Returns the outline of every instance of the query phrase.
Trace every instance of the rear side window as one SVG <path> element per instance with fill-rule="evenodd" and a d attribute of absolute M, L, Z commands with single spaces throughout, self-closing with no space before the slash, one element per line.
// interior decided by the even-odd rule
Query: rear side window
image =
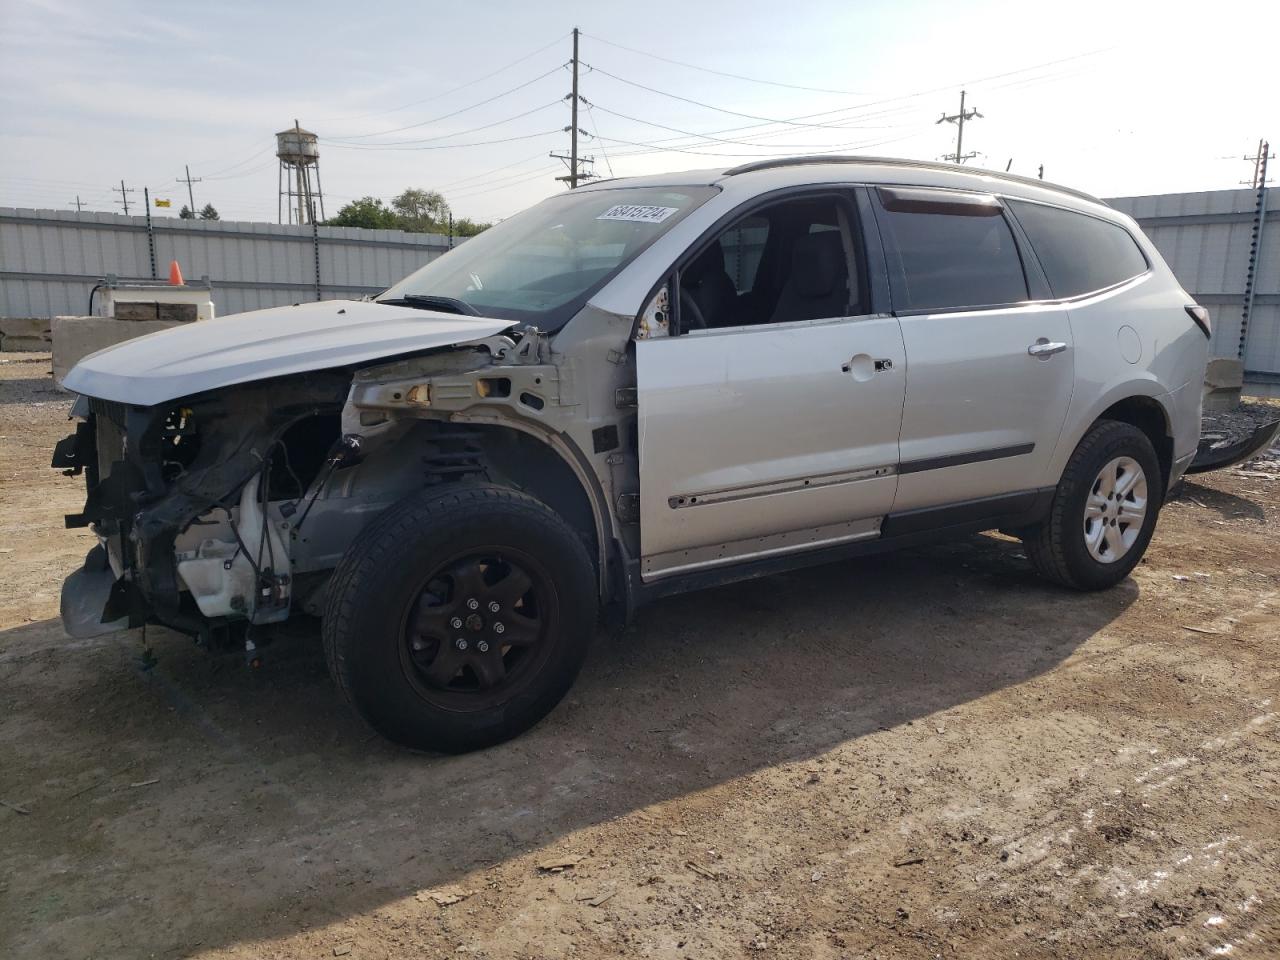
<path fill-rule="evenodd" d="M 912 190 L 910 198 L 901 199 L 907 191 L 879 191 L 878 219 L 888 256 L 895 309 L 902 310 L 935 310 L 1002 305 L 1028 300 L 1028 290 L 1021 259 L 1011 230 L 994 198 L 960 202 L 949 201 L 944 191 L 930 191 L 938 200 L 923 199 L 927 192 Z"/>
<path fill-rule="evenodd" d="M 1056 297 L 1067 298 L 1101 290 L 1140 275 L 1148 270 L 1148 263 L 1133 237 L 1122 227 L 1088 215 L 1033 203 L 1010 201 L 1011 206 L 1033 247 Z"/>

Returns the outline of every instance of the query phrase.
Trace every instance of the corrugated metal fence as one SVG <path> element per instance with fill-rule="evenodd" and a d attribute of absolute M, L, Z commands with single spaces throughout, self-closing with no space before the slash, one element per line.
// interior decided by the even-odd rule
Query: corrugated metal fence
<path fill-rule="evenodd" d="M 338 227 L 317 227 L 240 222 L 154 219 L 149 232 L 146 218 L 113 214 L 0 208 L 0 317 L 47 317 L 86 313 L 91 287 L 109 273 L 123 279 L 167 278 L 170 260 L 178 259 L 186 279 L 208 276 L 213 284 L 213 297 L 218 315 L 317 299 L 345 298 L 377 293 L 450 248 L 448 236 Z"/>
<path fill-rule="evenodd" d="M 1107 203 L 1135 218 L 1171 267 L 1184 289 L 1210 311 L 1214 329 L 1212 347 L 1214 355 L 1236 358 L 1241 344 L 1241 319 L 1250 260 L 1254 261 L 1254 295 L 1248 326 L 1245 332 L 1243 358 L 1248 377 L 1263 380 L 1280 379 L 1280 215 L 1280 191 L 1268 189 L 1266 217 L 1260 249 L 1253 250 L 1257 203 L 1256 191 L 1247 189 L 1109 199 Z"/>
<path fill-rule="evenodd" d="M 351 297 L 377 293 L 447 249 L 448 237 L 387 231 L 268 224 L 155 219 L 149 236 L 146 218 L 112 214 L 0 208 L 0 317 L 44 317 L 85 312 L 91 286 L 110 272 L 122 278 L 151 278 L 153 255 L 157 275 L 166 277 L 169 260 L 178 259 L 187 278 L 211 277 L 219 315 L 320 298 Z M 1257 193 L 1241 190 L 1119 198 L 1107 202 L 1137 218 L 1189 293 L 1211 310 L 1215 326 L 1213 345 L 1216 355 L 1235 357 L 1240 346 L 1242 305 L 1251 257 L 1255 268 L 1254 300 L 1244 344 L 1245 368 L 1261 379 L 1280 378 L 1280 217 L 1280 193 L 1271 189 L 1261 249 L 1252 251 Z"/>

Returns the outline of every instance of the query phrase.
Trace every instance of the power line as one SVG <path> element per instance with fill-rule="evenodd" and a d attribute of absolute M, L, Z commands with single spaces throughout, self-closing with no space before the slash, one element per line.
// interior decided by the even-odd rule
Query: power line
<path fill-rule="evenodd" d="M 595 103 L 585 101 L 589 107 L 594 107 L 606 113 L 619 118 L 666 130 L 690 137 L 713 142 L 744 146 L 756 145 L 750 141 L 742 139 L 721 138 L 710 134 L 702 134 L 684 130 L 641 118 L 627 115 Z M 771 145 L 787 149 L 823 148 L 831 145 L 824 143 L 802 143 L 800 144 L 777 144 Z M 861 129 L 861 126 L 849 126 L 827 125 L 832 129 L 846 130 L 851 129 Z M 774 131 L 779 134 L 785 131 Z"/>
<path fill-rule="evenodd" d="M 418 139 L 389 141 L 383 141 L 376 144 L 378 146 L 389 146 L 427 143 L 458 136 L 462 136 L 508 123 L 561 104 L 562 100 L 558 99 L 553 101 L 501 120 L 495 121 L 465 130 Z M 336 143 L 334 138 L 323 138 L 324 143 Z"/>
<path fill-rule="evenodd" d="M 673 152 L 709 158 L 726 157 L 767 159 L 773 157 L 782 157 L 795 156 L 793 152 L 767 153 L 739 153 L 711 150 L 694 150 L 687 147 L 671 146 L 657 146 L 650 150 L 637 151 L 615 156 L 636 156 L 652 152 Z M 823 149 L 810 151 L 809 155 L 816 156 L 839 153 L 853 149 L 860 149 L 900 142 L 916 138 L 920 133 L 874 141 L 855 142 L 833 145 Z M 654 145 L 612 137 L 608 138 L 600 137 L 609 142 L 641 147 L 649 147 Z"/>
<path fill-rule="evenodd" d="M 966 92 L 962 89 L 960 99 L 960 108 L 958 113 L 954 115 L 944 115 L 936 122 L 940 124 L 945 122 L 957 124 L 957 139 L 955 153 L 945 155 L 942 159 L 953 161 L 957 164 L 962 164 L 967 160 L 978 155 L 973 152 L 965 155 L 962 151 L 964 125 L 967 120 L 984 117 L 975 107 L 966 112 L 965 107 Z"/>
<path fill-rule="evenodd" d="M 665 97 L 725 114 L 763 122 L 770 124 L 782 124 L 793 126 L 815 128 L 828 128 L 832 125 L 817 123 L 807 123 L 784 119 L 766 117 L 733 110 L 658 89 L 617 75 L 588 63 L 588 68 L 594 73 L 600 73 L 617 81 Z"/>
<path fill-rule="evenodd" d="M 748 82 L 801 91 L 849 95 L 854 96 L 867 96 L 865 92 L 805 86 L 763 79 L 714 69 L 670 58 L 610 41 L 597 36 L 584 34 L 597 42 L 643 56 L 707 73 Z"/>
<path fill-rule="evenodd" d="M 515 175 L 516 178 L 504 184 L 475 188 L 455 194 L 451 197 L 451 201 L 469 199 L 473 197 L 503 190 L 529 182 L 545 178 L 547 174 L 560 168 L 551 166 L 542 168 L 531 173 L 527 171 Z"/>
<path fill-rule="evenodd" d="M 482 180 L 492 174 L 544 158 L 545 154 L 541 151 L 529 157 L 500 166 L 484 172 L 470 175 L 442 185 L 439 189 L 444 189 L 474 180 Z"/>
<path fill-rule="evenodd" d="M 524 135 L 491 140 L 457 144 L 444 144 L 421 146 L 385 146 L 374 144 L 355 144 L 336 142 L 327 140 L 321 141 L 332 147 L 340 149 L 406 151 L 415 151 L 438 150 L 492 145 L 526 140 L 565 132 L 562 128 Z"/>
<path fill-rule="evenodd" d="M 564 65 L 560 64 L 540 75 L 485 99 L 443 115 L 392 129 L 362 134 L 338 135 L 326 138 L 331 141 L 340 140 L 349 141 L 367 139 L 373 137 L 384 136 L 429 125 L 450 118 L 496 101 L 531 85 L 561 70 Z"/>
<path fill-rule="evenodd" d="M 256 159 L 266 152 L 275 148 L 276 144 L 273 142 L 259 150 L 247 158 L 215 171 L 205 174 L 205 178 L 210 179 L 217 179 L 221 175 L 246 164 Z"/>
<path fill-rule="evenodd" d="M 510 62 L 489 73 L 425 98 L 419 99 L 397 107 L 352 116 L 319 118 L 319 122 L 326 122 L 354 120 L 396 112 L 414 106 L 435 101 L 484 81 L 534 57 L 560 43 L 569 34 L 561 34 L 552 41 L 528 54 Z"/>
<path fill-rule="evenodd" d="M 601 145 L 601 151 L 611 178 L 615 176 L 604 142 L 600 139 L 598 131 L 598 125 L 594 118 L 593 105 L 583 97 L 583 103 L 586 105 L 589 119 L 592 127 L 592 133 Z"/>

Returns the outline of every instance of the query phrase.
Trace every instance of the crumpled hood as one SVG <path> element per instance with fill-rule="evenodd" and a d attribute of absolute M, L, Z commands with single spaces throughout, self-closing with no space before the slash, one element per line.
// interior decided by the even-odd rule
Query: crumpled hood
<path fill-rule="evenodd" d="M 366 363 L 433 348 L 469 343 L 497 334 L 515 325 L 510 321 L 457 315 L 364 301 L 330 300 L 255 311 L 187 324 L 130 340 L 84 357 L 65 378 L 62 386 L 77 393 L 101 399 L 146 406 L 234 384 L 347 365 Z"/>

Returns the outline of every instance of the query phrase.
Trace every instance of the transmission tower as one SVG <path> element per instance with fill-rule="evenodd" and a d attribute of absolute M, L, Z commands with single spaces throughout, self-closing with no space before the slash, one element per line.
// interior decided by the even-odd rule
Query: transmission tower
<path fill-rule="evenodd" d="M 561 154 L 551 153 L 550 157 L 567 162 L 568 174 L 555 178 L 559 181 L 568 183 L 571 190 L 582 181 L 594 178 L 595 174 L 589 171 L 584 172 L 581 167 L 594 165 L 594 158 L 579 157 L 578 138 L 581 131 L 578 125 L 578 115 L 579 103 L 582 99 L 579 94 L 579 30 L 576 26 L 572 32 L 572 82 L 571 93 L 565 98 L 571 101 L 571 123 L 564 131 L 570 133 L 570 154 L 566 156 Z"/>
<path fill-rule="evenodd" d="M 958 113 L 954 115 L 943 115 L 936 123 L 950 122 L 957 124 L 957 137 L 955 153 L 944 155 L 942 159 L 960 164 L 978 155 L 975 151 L 967 154 L 962 152 L 963 142 L 963 133 L 965 121 L 975 118 L 983 118 L 982 114 L 975 108 L 966 111 L 965 106 L 966 91 L 962 90 L 960 100 L 960 108 Z"/>

